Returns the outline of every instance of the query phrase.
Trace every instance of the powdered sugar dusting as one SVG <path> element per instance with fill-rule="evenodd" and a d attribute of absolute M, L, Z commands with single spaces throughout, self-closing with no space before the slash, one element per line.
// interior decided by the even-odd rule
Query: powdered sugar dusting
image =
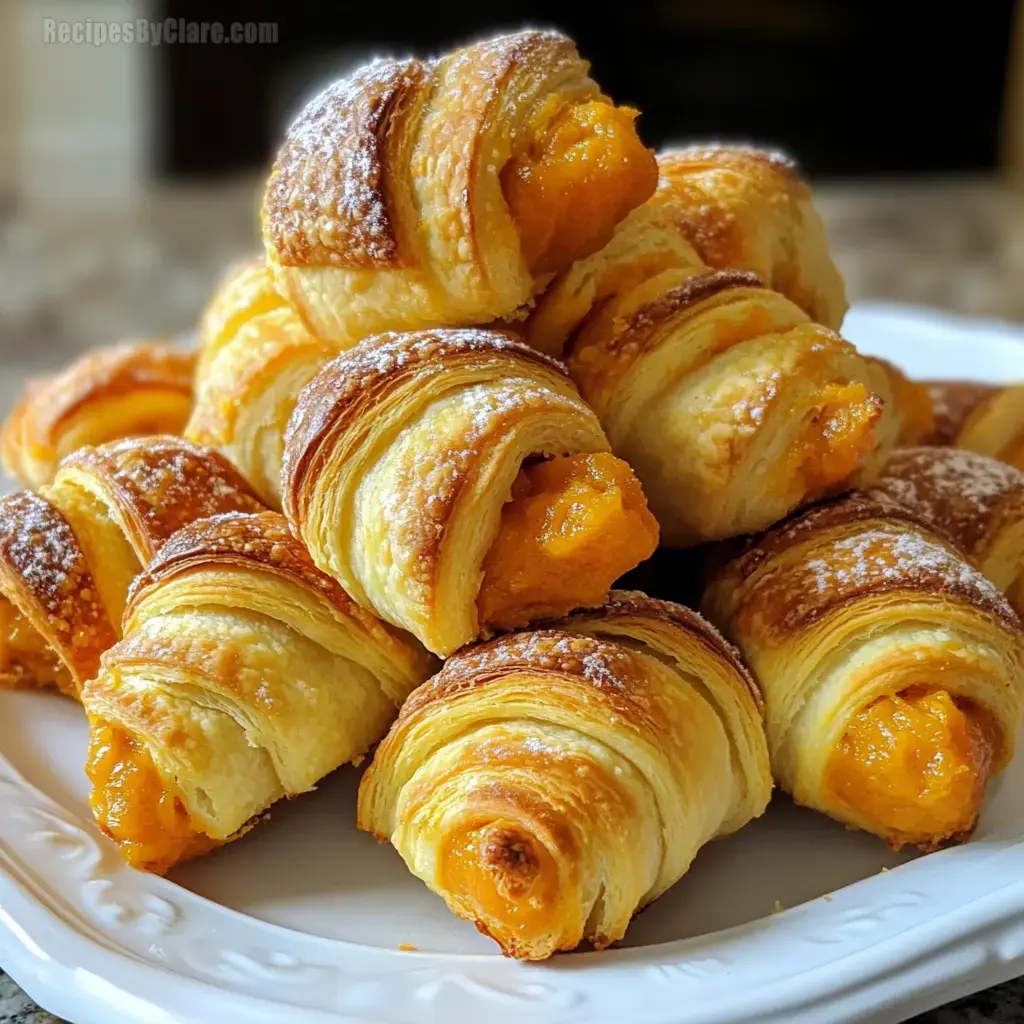
<path fill-rule="evenodd" d="M 932 444 L 955 444 L 967 418 L 980 403 L 998 390 L 995 386 L 971 382 L 954 381 L 952 382 L 934 382 L 927 385 L 928 394 L 931 399 L 934 422 L 934 430 L 927 440 Z"/>
<path fill-rule="evenodd" d="M 1015 506 L 1020 517 L 1024 519 L 1024 473 L 995 459 L 962 449 L 921 447 L 898 450 L 887 463 L 884 473 L 870 491 L 885 496 L 919 514 L 932 523 L 969 555 L 974 554 L 979 545 L 984 543 L 995 518 Z"/>
<path fill-rule="evenodd" d="M 143 439 L 130 439 L 76 452 L 62 463 L 62 470 L 84 471 L 95 476 L 112 497 L 112 503 L 120 507 L 127 506 L 143 528 L 141 535 L 127 538 L 140 547 L 136 552 L 142 563 L 148 563 L 162 543 L 181 527 L 197 519 L 230 511 L 260 512 L 265 508 L 239 473 L 221 455 L 180 438 L 155 437 Z"/>
<path fill-rule="evenodd" d="M 432 68 L 420 60 L 378 59 L 330 86 L 308 104 L 289 131 L 269 181 L 265 200 L 269 236 L 283 265 L 327 264 L 350 269 L 397 266 L 397 238 L 389 217 L 385 188 L 385 143 L 391 118 L 402 103 L 404 94 L 418 88 Z"/>
<path fill-rule="evenodd" d="M 21 492 L 0 499 L 0 581 L 5 596 L 21 609 L 28 603 L 30 620 L 41 628 L 40 619 L 45 621 L 48 638 L 57 644 L 59 653 L 80 683 L 96 671 L 100 653 L 116 641 L 116 632 L 109 620 L 83 552 L 70 526 L 57 509 L 43 498 L 30 492 Z"/>
<path fill-rule="evenodd" d="M 938 540 L 902 524 L 867 525 L 853 534 L 817 548 L 820 554 L 800 566 L 791 582 L 792 608 L 786 619 L 801 618 L 832 603 L 866 592 L 891 589 L 956 595 L 1013 623 L 1016 617 L 1000 591 L 963 558 Z"/>

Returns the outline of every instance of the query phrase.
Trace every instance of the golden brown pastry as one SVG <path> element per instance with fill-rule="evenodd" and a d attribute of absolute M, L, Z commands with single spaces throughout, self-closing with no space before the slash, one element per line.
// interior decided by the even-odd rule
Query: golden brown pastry
<path fill-rule="evenodd" d="M 91 740 L 87 771 L 93 787 L 90 803 L 99 824 L 131 865 L 158 873 L 241 835 L 255 824 L 276 800 L 311 790 L 323 776 L 347 761 L 357 761 L 385 732 L 407 694 L 433 671 L 433 661 L 413 640 L 356 606 L 336 583 L 318 572 L 279 514 L 267 512 L 259 515 L 231 514 L 196 522 L 173 536 L 134 587 L 125 616 L 125 638 L 105 654 L 99 675 L 86 683 L 81 696 L 90 720 Z"/>
<path fill-rule="evenodd" d="M 220 456 L 181 439 L 157 436 L 80 449 L 63 460 L 52 483 L 35 492 L 21 492 L 0 499 L 0 685 L 55 685 L 67 694 L 76 695 L 83 682 L 96 674 L 100 654 L 118 639 L 123 609 L 131 582 L 171 534 L 196 518 L 237 510 L 261 511 L 262 506 L 238 473 Z"/>
<path fill-rule="evenodd" d="M 935 430 L 923 443 L 957 446 L 984 454 L 1024 470 L 1024 383 L 1004 387 L 967 382 L 931 382 L 926 385 L 933 403 Z"/>
<path fill-rule="evenodd" d="M 337 345 L 315 339 L 275 290 L 266 265 L 244 264 L 226 279 L 203 315 L 200 331 L 201 354 L 196 380 L 195 408 L 185 430 L 185 437 L 223 453 L 244 474 L 266 505 L 278 511 L 281 506 L 281 467 L 285 429 L 299 392 L 339 350 Z"/>
<path fill-rule="evenodd" d="M 625 219 L 605 248 L 577 262 L 547 290 L 523 328 L 528 343 L 544 352 L 564 353 L 572 377 L 599 417 L 616 454 L 631 464 L 643 484 L 668 546 L 684 547 L 765 528 L 799 506 L 870 480 L 894 442 L 899 421 L 887 406 L 891 380 L 828 327 L 811 321 L 813 316 L 837 325 L 846 307 L 841 279 L 828 255 L 824 229 L 804 185 L 790 166 L 770 155 L 744 149 L 715 147 L 662 154 L 661 179 L 655 196 Z"/>
<path fill-rule="evenodd" d="M 772 787 L 758 691 L 732 648 L 695 612 L 637 594 L 618 591 L 605 606 L 528 633 L 508 635 L 454 655 L 435 678 L 411 695 L 364 777 L 359 795 L 359 827 L 394 845 L 412 872 L 445 899 L 451 909 L 497 941 L 507 956 L 536 961 L 589 940 L 600 949 L 623 937 L 631 917 L 679 880 L 705 842 L 736 830 L 765 810 Z"/>
<path fill-rule="evenodd" d="M 652 194 L 658 177 L 653 155 L 636 137 L 634 109 L 615 107 L 590 77 L 572 42 L 556 33 L 527 30 L 474 44 L 437 60 L 378 60 L 331 86 L 309 104 L 287 134 L 268 183 L 262 214 L 264 242 L 276 284 L 314 334 L 346 346 L 378 331 L 478 324 L 513 315 L 528 304 L 553 275 L 607 243 L 618 221 Z"/>
<path fill-rule="evenodd" d="M 88 352 L 57 375 L 30 384 L 18 405 L 0 428 L 0 452 L 5 470 L 27 487 L 37 488 L 51 482 L 61 459 L 77 449 L 129 437 L 180 433 L 191 411 L 194 356 L 159 342 L 134 342 Z"/>
<path fill-rule="evenodd" d="M 329 364 L 300 395 L 287 435 L 283 479 L 284 507 L 291 525 L 321 569 L 339 581 L 357 602 L 417 636 L 431 650 L 444 656 L 484 633 L 603 602 L 614 579 L 651 554 L 657 544 L 657 527 L 630 467 L 608 453 L 608 442 L 595 415 L 581 399 L 562 366 L 506 334 L 476 329 L 450 329 L 374 336 Z"/>
<path fill-rule="evenodd" d="M 1024 698 L 1024 635 L 1017 617 L 999 590 L 914 514 L 881 496 L 854 495 L 804 512 L 757 539 L 712 582 L 702 603 L 706 614 L 736 643 L 764 693 L 768 741 L 776 782 L 798 802 L 886 838 L 895 847 L 911 843 L 925 850 L 967 838 L 974 828 L 989 780 L 1012 759 Z"/>
<path fill-rule="evenodd" d="M 873 478 L 894 440 L 898 421 L 886 409 L 885 381 L 851 345 L 829 330 L 809 322 L 801 309 L 745 271 L 704 271 L 694 274 L 668 270 L 605 305 L 577 332 L 569 360 L 570 374 L 601 420 L 616 455 L 630 463 L 642 483 L 667 545 L 682 547 L 763 529 L 796 508 L 829 494 L 842 492 Z"/>
<path fill-rule="evenodd" d="M 838 331 L 847 307 L 843 281 L 830 256 L 824 224 L 811 201 L 810 190 L 791 162 L 780 155 L 741 146 L 710 145 L 663 152 L 658 158 L 659 184 L 653 196 L 621 222 L 607 246 L 573 265 L 542 295 L 524 328 L 531 345 L 551 354 L 560 354 L 573 331 L 602 301 L 624 294 L 662 271 L 744 270 L 756 274 L 764 285 L 786 297 L 816 323 Z"/>
<path fill-rule="evenodd" d="M 898 422 L 897 444 L 902 447 L 933 443 L 945 443 L 937 440 L 937 410 L 927 384 L 910 379 L 894 364 L 878 357 L 868 357 L 868 361 L 878 377 L 879 389 L 888 388 L 891 410 Z"/>
<path fill-rule="evenodd" d="M 872 494 L 881 495 L 910 509 L 953 541 L 981 572 L 1007 595 L 1019 615 L 1024 615 L 1024 473 L 993 458 L 966 450 L 951 448 L 918 447 L 898 449 L 891 455 L 883 473 L 871 489 Z"/>
<path fill-rule="evenodd" d="M 208 366 L 217 356 L 222 348 L 232 341 L 245 323 L 262 314 L 286 306 L 285 300 L 275 288 L 264 258 L 260 256 L 240 261 L 230 267 L 221 280 L 201 316 L 198 329 L 199 356 L 197 369 L 200 378 L 204 377 Z"/>

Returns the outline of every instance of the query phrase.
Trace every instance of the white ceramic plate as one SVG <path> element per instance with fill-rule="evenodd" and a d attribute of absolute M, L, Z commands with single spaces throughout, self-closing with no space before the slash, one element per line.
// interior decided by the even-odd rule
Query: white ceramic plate
<path fill-rule="evenodd" d="M 53 695 L 1 692 L 0 697 L 0 963 L 40 1004 L 78 1024 L 422 1024 L 523 1024 L 669 1024 L 713 1022 L 891 1021 L 1024 972 L 1024 758 L 1013 765 L 996 787 L 972 844 L 917 859 L 893 855 L 879 842 L 777 798 L 766 816 L 738 834 L 704 849 L 690 872 L 669 894 L 639 917 L 619 950 L 563 956 L 541 966 L 511 963 L 408 874 L 394 851 L 357 832 L 353 823 L 357 771 L 343 768 L 314 794 L 276 810 L 272 820 L 238 843 L 158 879 L 128 870 L 90 822 L 82 766 L 87 736 L 78 706 Z M 866 350 L 888 356 L 914 374 L 1000 380 L 1024 377 L 1024 331 L 897 307 L 864 305 L 851 312 L 844 332 Z"/>

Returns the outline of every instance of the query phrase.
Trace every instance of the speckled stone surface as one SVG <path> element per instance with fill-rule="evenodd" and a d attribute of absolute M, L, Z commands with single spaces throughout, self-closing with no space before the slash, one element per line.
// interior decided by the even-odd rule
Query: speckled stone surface
<path fill-rule="evenodd" d="M 167 334 L 191 328 L 216 279 L 235 258 L 257 251 L 256 215 L 260 189 L 257 181 L 248 180 L 215 187 L 156 191 L 142 209 L 119 220 L 31 223 L 14 216 L 0 222 L 0 407 L 7 409 L 25 376 L 58 366 L 86 347 L 131 336 Z M 963 313 L 1024 322 L 1024 195 L 991 181 L 965 180 L 837 185 L 817 189 L 818 203 L 828 223 L 835 259 L 846 277 L 850 299 L 888 299 L 928 305 Z M 914 1024 L 1022 1024 L 1024 1020 L 1024 982 L 1022 978 L 914 1018 Z M 59 1019 L 39 1009 L 0 971 L 0 1024 L 53 1024 Z"/>

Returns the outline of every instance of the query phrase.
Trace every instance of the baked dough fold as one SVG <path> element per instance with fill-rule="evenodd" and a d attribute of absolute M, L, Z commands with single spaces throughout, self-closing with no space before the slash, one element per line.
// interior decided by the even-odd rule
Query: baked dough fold
<path fill-rule="evenodd" d="M 776 782 L 799 802 L 886 838 L 895 847 L 909 842 L 927 850 L 971 835 L 989 779 L 1012 759 L 1024 696 L 1024 644 L 1019 620 L 1001 593 L 918 516 L 882 496 L 854 495 L 798 515 L 753 542 L 718 574 L 706 592 L 702 609 L 739 648 L 764 694 L 768 740 Z"/>
<path fill-rule="evenodd" d="M 679 880 L 705 842 L 738 829 L 765 810 L 772 787 L 758 691 L 732 648 L 695 612 L 635 593 L 615 592 L 605 607 L 466 649 L 448 660 L 439 675 L 411 695 L 364 777 L 359 797 L 359 826 L 394 844 L 412 872 L 446 900 L 453 911 L 496 940 L 506 955 L 536 961 L 589 940 L 600 949 L 623 937 L 632 916 Z"/>
<path fill-rule="evenodd" d="M 178 438 L 157 436 L 80 449 L 62 461 L 53 482 L 36 493 L 21 492 L 0 499 L 0 682 L 10 685 L 53 684 L 72 696 L 97 671 L 99 655 L 119 638 L 122 613 L 132 580 L 176 530 L 197 518 L 241 509 L 256 511 L 263 507 L 242 478 L 221 456 Z"/>
<path fill-rule="evenodd" d="M 1005 593 L 1019 615 L 1024 615 L 1024 473 L 993 458 L 964 449 L 917 447 L 897 449 L 890 458 L 883 473 L 870 490 L 872 494 L 883 496 L 911 510 L 953 542 L 989 580 Z"/>
<path fill-rule="evenodd" d="M 283 476 L 284 508 L 293 530 L 303 540 L 317 565 L 343 585 L 356 601 L 417 636 L 432 651 L 445 656 L 488 630 L 477 608 L 487 557 L 505 525 L 503 513 L 526 462 L 543 458 L 607 452 L 608 442 L 593 411 L 584 403 L 560 364 L 497 331 L 453 329 L 376 336 L 331 362 L 300 395 L 287 433 Z M 585 568 L 579 571 L 580 601 L 567 594 L 561 611 L 602 601 L 612 580 L 653 551 L 658 531 L 630 469 L 611 458 L 629 486 L 610 489 L 620 509 L 633 517 L 622 524 L 626 536 L 641 533 L 641 548 L 623 547 L 626 559 L 601 585 L 596 601 Z M 544 585 L 533 603 L 520 594 L 523 622 L 500 621 L 503 627 L 525 623 L 543 608 Z M 564 541 L 573 542 L 575 511 L 570 501 Z"/>
<path fill-rule="evenodd" d="M 430 675 L 435 663 L 411 637 L 384 624 L 350 600 L 339 585 L 318 571 L 278 514 L 228 514 L 196 522 L 174 535 L 135 584 L 125 615 L 125 637 L 104 655 L 101 672 L 83 688 L 82 699 L 91 722 L 93 745 L 90 760 L 94 808 L 101 825 L 133 865 L 157 872 L 243 834 L 276 800 L 308 791 L 325 775 L 347 761 L 357 761 L 383 735 L 408 693 Z M 112 745 L 125 752 L 114 760 L 107 755 Z M 164 810 L 169 798 L 175 802 L 173 819 Z"/>
<path fill-rule="evenodd" d="M 6 472 L 27 487 L 38 488 L 51 482 L 61 459 L 81 447 L 146 435 L 180 433 L 191 411 L 195 357 L 161 342 L 128 342 L 119 345 L 91 350 L 58 374 L 32 383 L 0 429 L 0 452 Z"/>
<path fill-rule="evenodd" d="M 280 290 L 315 335 L 346 346 L 378 331 L 478 324 L 517 313 L 561 269 L 607 242 L 617 222 L 652 193 L 658 178 L 653 154 L 637 140 L 630 111 L 616 108 L 601 94 L 571 41 L 556 33 L 529 30 L 476 43 L 435 61 L 379 59 L 329 87 L 309 104 L 287 134 L 267 186 L 261 219 L 268 260 Z"/>
<path fill-rule="evenodd" d="M 339 346 L 316 339 L 274 288 L 272 278 L 264 262 L 243 263 L 226 277 L 205 311 L 200 326 L 200 355 L 196 379 L 195 407 L 184 431 L 187 438 L 221 452 L 242 472 L 268 507 L 281 510 L 281 469 L 285 430 L 299 392 L 339 350 Z"/>

